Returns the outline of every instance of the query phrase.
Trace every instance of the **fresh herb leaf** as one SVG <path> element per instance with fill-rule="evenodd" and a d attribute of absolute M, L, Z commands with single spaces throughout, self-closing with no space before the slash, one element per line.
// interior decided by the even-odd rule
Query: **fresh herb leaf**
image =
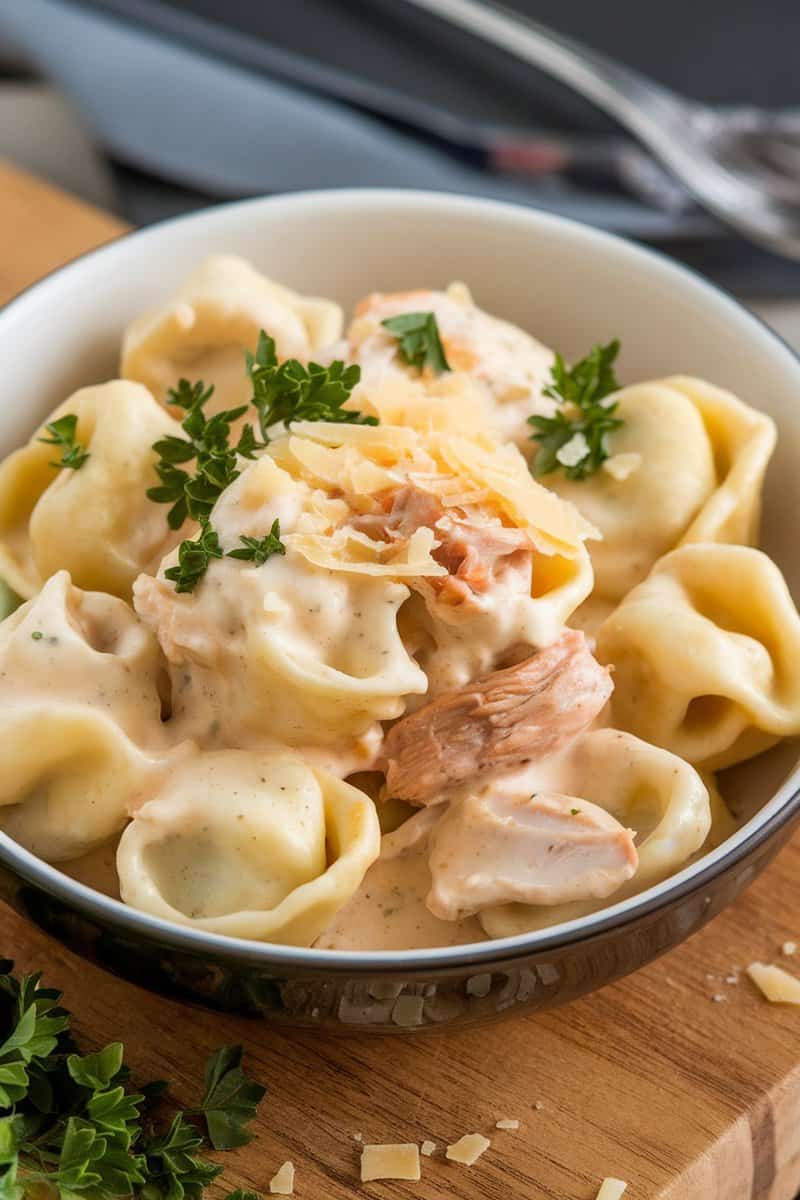
<path fill-rule="evenodd" d="M 265 1094 L 267 1089 L 248 1078 L 241 1067 L 242 1046 L 231 1046 L 222 1048 L 209 1058 L 205 1071 L 205 1083 L 206 1089 L 200 1109 L 205 1119 L 209 1138 L 215 1149 L 227 1150 L 246 1144 L 252 1140 L 252 1135 L 245 1127 L 255 1117 L 257 1106 Z"/>
<path fill-rule="evenodd" d="M 51 436 L 38 438 L 38 442 L 58 446 L 62 451 L 61 461 L 49 463 L 58 470 L 64 468 L 78 470 L 90 456 L 88 451 L 75 439 L 78 417 L 74 414 L 67 414 L 53 422 L 47 423 L 44 428 Z"/>
<path fill-rule="evenodd" d="M 236 1188 L 225 1197 L 225 1200 L 261 1200 L 259 1194 L 251 1191 L 245 1190 L 241 1188 Z"/>
<path fill-rule="evenodd" d="M 79 1056 L 69 1036 L 69 1014 L 59 1006 L 60 993 L 41 987 L 38 974 L 15 979 L 10 961 L 0 961 L 0 1066 L 13 1069 L 0 1105 L 0 1200 L 38 1200 L 45 1195 L 57 1200 L 197 1200 L 223 1168 L 206 1157 L 212 1141 L 212 1126 L 217 1150 L 241 1144 L 249 1138 L 245 1128 L 265 1090 L 248 1079 L 241 1068 L 241 1048 L 225 1048 L 210 1057 L 206 1069 L 206 1092 L 200 1109 L 174 1112 L 165 1132 L 152 1129 L 152 1118 L 139 1116 L 146 1096 L 126 1090 L 127 1073 L 121 1043 L 114 1043 L 92 1054 Z M 35 1102 L 34 1082 L 43 1079 L 53 1104 L 47 1111 Z M 236 1191 L 236 1200 L 258 1200 L 250 1194 Z M 161 1085 L 149 1085 L 149 1095 L 160 1094 Z M 200 1117 L 209 1125 L 208 1137 L 198 1122 Z M 9 1088 L 15 1089 L 15 1098 L 9 1102 Z"/>
<path fill-rule="evenodd" d="M 300 420 L 376 425 L 377 419 L 343 407 L 360 379 L 360 367 L 337 360 L 326 366 L 311 362 L 306 366 L 294 358 L 278 363 L 274 340 L 261 329 L 255 353 L 246 352 L 246 366 L 252 387 L 252 402 L 258 414 L 260 430 L 265 444 L 270 440 L 269 430 L 278 423 L 287 425 Z"/>
<path fill-rule="evenodd" d="M 118 1075 L 123 1063 L 123 1043 L 116 1042 L 110 1044 L 100 1051 L 82 1057 L 76 1054 L 69 1055 L 67 1059 L 67 1068 L 72 1079 L 81 1086 L 97 1091 L 108 1088 L 112 1080 Z"/>
<path fill-rule="evenodd" d="M 165 570 L 165 578 L 175 583 L 176 593 L 185 593 L 192 592 L 207 570 L 212 558 L 223 558 L 223 552 L 217 534 L 208 523 L 204 523 L 197 538 L 184 540 L 178 548 L 178 565 Z"/>
<path fill-rule="evenodd" d="M 613 367 L 620 348 L 619 340 L 614 340 L 605 345 L 596 345 L 586 357 L 568 370 L 561 355 L 557 354 L 551 370 L 551 382 L 544 390 L 544 394 L 556 400 L 560 406 L 552 417 L 534 415 L 527 419 L 535 431 L 531 437 L 539 446 L 532 463 L 532 472 L 538 477 L 563 469 L 568 479 L 582 480 L 594 473 L 609 456 L 607 441 L 608 434 L 621 427 L 624 420 L 614 416 L 618 402 L 605 399 L 620 388 Z"/>
<path fill-rule="evenodd" d="M 156 1200 L 159 1196 L 169 1200 L 197 1200 L 205 1189 L 222 1171 L 223 1167 L 201 1157 L 205 1144 L 204 1136 L 187 1118 L 183 1112 L 179 1112 L 174 1117 L 166 1134 L 148 1139 L 142 1147 L 146 1165 L 147 1182 L 141 1194 L 146 1200 Z"/>
<path fill-rule="evenodd" d="M 399 340 L 398 352 L 406 364 L 416 367 L 421 371 L 428 366 L 436 375 L 451 370 L 442 343 L 435 314 L 430 311 L 405 313 L 382 321 L 381 325 Z"/>
<path fill-rule="evenodd" d="M 237 453 L 251 458 L 255 450 L 261 447 L 250 426 L 245 426 L 236 448 L 229 445 L 232 423 L 240 419 L 248 410 L 247 405 L 224 411 L 207 418 L 203 409 L 214 393 L 214 386 L 206 387 L 202 381 L 192 383 L 182 378 L 176 388 L 169 391 L 169 401 L 187 412 L 181 426 L 187 438 L 170 435 L 154 443 L 152 448 L 160 456 L 155 468 L 161 484 L 147 490 L 147 497 L 157 503 L 171 504 L 167 517 L 170 528 L 179 529 L 187 517 L 202 522 L 207 520 L 218 497 L 238 476 Z M 193 461 L 195 465 L 193 475 L 181 465 Z"/>
<path fill-rule="evenodd" d="M 277 517 L 273 522 L 270 532 L 261 539 L 243 535 L 239 536 L 244 547 L 227 552 L 227 557 L 252 561 L 256 567 L 263 565 L 273 554 L 285 555 L 285 547 L 280 538 L 280 528 L 279 521 Z"/>

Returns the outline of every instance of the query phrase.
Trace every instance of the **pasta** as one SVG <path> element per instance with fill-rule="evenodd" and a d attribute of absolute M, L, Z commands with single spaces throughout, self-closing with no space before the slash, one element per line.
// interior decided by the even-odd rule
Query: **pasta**
<path fill-rule="evenodd" d="M 48 424 L 70 413 L 77 417 L 76 438 L 89 452 L 80 470 L 58 469 L 58 450 L 40 440 L 47 433 L 43 425 L 26 446 L 14 452 L 0 467 L 0 574 L 19 596 L 30 598 L 52 574 L 64 568 L 77 586 L 129 598 L 134 578 L 159 560 L 176 537 L 165 525 L 163 514 L 146 496 L 146 488 L 156 485 L 154 441 L 178 432 L 177 424 L 161 409 L 142 386 L 124 381 L 114 381 L 74 393 L 48 417 Z"/>
<path fill-rule="evenodd" d="M 248 262 L 233 256 L 213 255 L 188 277 L 170 301 L 133 321 L 124 334 L 120 371 L 122 377 L 143 383 L 161 403 L 168 403 L 168 391 L 186 374 L 216 388 L 213 407 L 218 410 L 248 402 L 250 395 L 244 360 L 244 349 L 254 349 L 261 328 L 269 330 L 281 357 L 307 359 L 314 351 L 338 339 L 342 323 L 341 309 L 331 301 L 302 296 L 260 275 Z"/>
<path fill-rule="evenodd" d="M 555 474 L 551 484 L 558 494 L 576 504 L 603 536 L 592 548 L 596 596 L 618 601 L 646 576 L 658 558 L 683 543 L 727 542 L 751 545 L 757 539 L 762 481 L 776 439 L 772 420 L 741 403 L 736 397 L 699 379 L 678 376 L 625 388 L 614 397 L 623 426 L 609 436 L 611 456 L 590 480 L 571 480 Z"/>
<path fill-rule="evenodd" d="M 105 842 L 124 827 L 129 815 L 159 779 L 173 757 L 161 722 L 160 657 L 156 642 L 122 601 L 102 594 L 82 592 L 70 584 L 67 572 L 59 572 L 50 579 L 39 594 L 0 624 L 0 700 L 5 715 L 0 728 L 0 828 L 41 857 L 54 862 L 74 858 Z"/>
<path fill-rule="evenodd" d="M 392 294 L 372 293 L 359 303 L 347 334 L 351 358 L 361 365 L 366 383 L 381 382 L 388 376 L 406 372 L 396 353 L 396 345 L 381 323 L 385 320 L 412 310 L 429 311 L 435 313 L 447 359 L 456 377 L 463 374 L 473 381 L 478 394 L 482 394 L 489 428 L 500 440 L 524 445 L 529 435 L 528 416 L 537 411 L 551 412 L 554 404 L 543 395 L 553 357 L 553 352 L 518 327 L 485 313 L 475 305 L 469 290 L 463 283 L 453 283 L 443 292 L 420 290 Z"/>
<path fill-rule="evenodd" d="M 761 552 L 745 546 L 687 545 L 662 558 L 646 580 L 632 591 L 601 627 L 597 638 L 600 659 L 614 663 L 616 686 L 612 702 L 613 718 L 617 724 L 712 771 L 759 753 L 780 738 L 800 734 L 800 619 L 779 569 Z"/>
<path fill-rule="evenodd" d="M 360 792 L 326 773 L 288 759 L 228 750 L 188 759 L 172 774 L 167 784 L 137 812 L 121 837 L 117 858 L 121 897 L 134 907 L 178 923 L 227 935 L 309 946 L 348 898 L 354 893 L 379 850 L 379 828 L 373 804 Z"/>
<path fill-rule="evenodd" d="M 619 385 L 614 340 L 570 364 L 522 330 L 478 308 L 464 285 L 366 296 L 343 337 L 339 305 L 289 291 L 238 258 L 217 254 L 126 330 L 119 379 L 84 388 L 67 399 L 0 468 L 0 739 L 0 829 L 36 854 L 158 920 L 228 936 L 338 951 L 456 946 L 534 931 L 588 915 L 658 884 L 730 838 L 741 822 L 736 786 L 714 774 L 800 732 L 800 616 L 777 566 L 757 548 L 762 484 L 776 436 L 770 419 L 709 382 L 682 376 Z M 399 1012 L 392 1020 L 418 1021 L 423 996 Z"/>

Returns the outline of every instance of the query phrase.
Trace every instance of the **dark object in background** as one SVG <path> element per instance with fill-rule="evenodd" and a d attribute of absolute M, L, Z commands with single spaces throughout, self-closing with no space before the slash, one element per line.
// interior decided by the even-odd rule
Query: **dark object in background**
<path fill-rule="evenodd" d="M 432 132 L 420 138 L 419 126 L 432 131 L 452 119 L 458 132 L 475 128 L 477 145 L 491 126 L 579 134 L 589 149 L 619 131 L 605 117 L 561 85 L 470 36 L 452 30 L 400 0 L 260 0 L 134 0 L 29 0 L 1 20 L 26 41 L 34 61 L 80 101 L 97 134 L 119 159 L 209 198 L 236 196 L 256 191 L 367 184 L 444 189 L 530 203 L 672 248 L 678 238 L 689 247 L 689 258 L 704 268 L 703 248 L 714 243 L 716 277 L 752 292 L 797 288 L 800 270 L 742 245 L 692 205 L 647 203 L 596 171 L 577 170 L 538 180 L 488 172 L 474 144 L 457 151 Z M 625 0 L 603 5 L 577 0 L 516 0 L 513 6 L 631 63 L 680 91 L 710 102 L 788 104 L 800 100 L 792 51 L 800 34 L 800 6 L 792 0 L 773 0 L 769 21 L 749 2 L 678 0 L 666 10 Z M 141 180 L 149 194 L 148 214 L 163 215 L 180 205 L 180 196 L 165 196 L 164 208 L 153 207 L 154 189 Z M 127 215 L 141 222 L 141 190 L 130 189 Z M 375 109 L 394 114 L 391 122 L 375 119 Z M 413 121 L 402 121 L 403 105 L 412 107 Z M 351 103 L 364 93 L 360 111 Z M 736 277 L 727 269 L 735 258 Z"/>

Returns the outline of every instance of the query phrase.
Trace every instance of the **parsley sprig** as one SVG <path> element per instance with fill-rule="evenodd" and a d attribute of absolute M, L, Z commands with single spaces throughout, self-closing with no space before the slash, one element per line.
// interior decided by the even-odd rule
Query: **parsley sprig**
<path fill-rule="evenodd" d="M 46 424 L 45 429 L 51 436 L 37 438 L 39 442 L 59 447 L 63 453 L 60 461 L 50 463 L 54 468 L 78 470 L 87 460 L 91 455 L 80 443 L 75 440 L 76 436 L 78 417 L 74 414 L 67 414 L 54 421 Z"/>
<path fill-rule="evenodd" d="M 273 522 L 269 533 L 260 539 L 245 535 L 240 535 L 240 540 L 244 546 L 227 552 L 227 557 L 252 561 L 255 566 L 261 566 L 274 554 L 285 555 L 285 547 L 280 538 L 280 527 L 279 520 L 277 517 Z"/>
<path fill-rule="evenodd" d="M 258 413 L 260 429 L 265 445 L 270 439 L 270 428 L 280 423 L 287 425 L 300 420 L 375 425 L 378 419 L 343 407 L 360 379 L 360 367 L 337 360 L 326 367 L 310 361 L 307 367 L 294 358 L 278 363 L 274 339 L 261 329 L 255 353 L 246 351 L 246 367 L 253 391 L 252 402 Z"/>
<path fill-rule="evenodd" d="M 607 441 L 608 434 L 622 426 L 624 420 L 614 416 L 618 402 L 607 403 L 605 398 L 620 388 L 613 367 L 620 348 L 620 341 L 614 340 L 605 345 L 596 345 L 587 356 L 568 369 L 561 355 L 557 354 L 551 370 L 551 382 L 544 390 L 544 394 L 558 401 L 560 407 L 552 417 L 533 415 L 527 421 L 536 430 L 530 437 L 540 445 L 532 463 L 533 473 L 538 477 L 563 469 L 568 479 L 582 480 L 594 473 L 609 456 Z"/>
<path fill-rule="evenodd" d="M 206 572 L 212 559 L 226 557 L 252 561 L 256 567 L 262 566 L 273 554 L 285 555 L 285 547 L 280 538 L 279 519 L 275 518 L 269 533 L 260 539 L 245 535 L 239 536 L 243 546 L 225 553 L 221 548 L 217 534 L 208 522 L 204 523 L 197 538 L 184 540 L 178 548 L 178 565 L 165 570 L 165 578 L 175 583 L 175 589 L 179 594 L 192 592 Z"/>
<path fill-rule="evenodd" d="M 417 367 L 421 371 L 427 366 L 437 374 L 451 370 L 442 343 L 435 314 L 430 311 L 406 313 L 383 320 L 380 324 L 399 341 L 398 351 L 404 362 L 408 365 Z"/>
<path fill-rule="evenodd" d="M 188 517 L 202 522 L 206 520 L 220 494 L 238 477 L 237 455 L 252 459 L 263 444 L 257 441 L 251 425 L 245 425 L 235 446 L 229 445 L 232 423 L 240 419 L 248 410 L 247 404 L 206 417 L 204 409 L 214 392 L 213 386 L 206 388 L 202 381 L 193 383 L 181 378 L 176 389 L 169 389 L 169 402 L 187 411 L 181 426 L 187 438 L 170 435 L 154 443 L 153 448 L 159 455 L 156 471 L 161 481 L 160 486 L 149 488 L 146 494 L 154 502 L 171 504 L 167 518 L 170 528 L 178 530 Z M 194 476 L 179 464 L 195 462 Z"/>
<path fill-rule="evenodd" d="M 112 1200 L 121 1196 L 147 1200 L 199 1200 L 204 1190 L 224 1169 L 206 1156 L 209 1149 L 230 1150 L 251 1140 L 248 1127 L 266 1090 L 246 1076 L 241 1066 L 241 1047 L 224 1047 L 209 1058 L 205 1071 L 205 1093 L 197 1108 L 176 1111 L 166 1126 L 152 1110 L 167 1085 L 152 1084 L 136 1092 L 127 1090 L 128 1073 L 119 1041 L 89 1055 L 79 1055 L 69 1032 L 70 1014 L 59 1005 L 59 992 L 41 987 L 38 973 L 16 980 L 9 961 L 0 961 L 0 1096 L 0 1197 L 4 1200 L 29 1200 L 47 1194 L 62 1200 Z M 239 1200 L 237 1191 L 228 1200 Z"/>
<path fill-rule="evenodd" d="M 220 545 L 218 535 L 207 521 L 202 526 L 196 539 L 187 539 L 181 542 L 178 548 L 178 563 L 164 572 L 165 578 L 174 583 L 176 593 L 191 593 L 206 572 L 212 558 L 223 558 L 223 551 Z"/>

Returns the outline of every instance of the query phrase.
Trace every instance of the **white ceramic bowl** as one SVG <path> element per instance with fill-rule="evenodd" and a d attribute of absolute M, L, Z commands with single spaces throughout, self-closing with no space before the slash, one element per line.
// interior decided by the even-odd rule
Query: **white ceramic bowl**
<path fill-rule="evenodd" d="M 571 358 L 596 341 L 622 340 L 619 373 L 624 382 L 678 372 L 704 376 L 772 415 L 780 430 L 779 446 L 767 480 L 763 545 L 782 568 L 796 596 L 800 595 L 800 560 L 795 523 L 800 507 L 800 361 L 771 331 L 732 299 L 683 267 L 638 246 L 565 220 L 508 205 L 440 194 L 356 190 L 309 193 L 233 204 L 160 224 L 87 255 L 28 290 L 0 313 L 0 359 L 3 363 L 0 449 L 5 454 L 27 437 L 39 418 L 76 388 L 114 375 L 122 327 L 137 314 L 166 296 L 205 255 L 214 252 L 240 253 L 273 278 L 304 292 L 333 296 L 347 308 L 366 292 L 467 281 L 481 307 L 514 321 Z M 380 1028 L 392 1025 L 388 1008 L 352 1003 L 371 979 L 391 977 L 399 991 L 426 983 L 436 1000 L 419 1019 L 422 1024 L 470 1020 L 521 1005 L 542 1007 L 561 1002 L 634 968 L 693 930 L 732 898 L 773 855 L 800 808 L 796 747 L 784 745 L 738 770 L 737 788 L 753 817 L 728 843 L 657 887 L 589 917 L 541 932 L 467 948 L 353 955 L 293 949 L 224 939 L 166 925 L 79 886 L 0 835 L 0 881 L 6 898 L 73 946 L 142 982 L 179 988 L 218 1004 L 321 1025 L 350 1020 Z M 466 983 L 476 972 L 491 974 L 489 992 L 479 996 Z"/>

